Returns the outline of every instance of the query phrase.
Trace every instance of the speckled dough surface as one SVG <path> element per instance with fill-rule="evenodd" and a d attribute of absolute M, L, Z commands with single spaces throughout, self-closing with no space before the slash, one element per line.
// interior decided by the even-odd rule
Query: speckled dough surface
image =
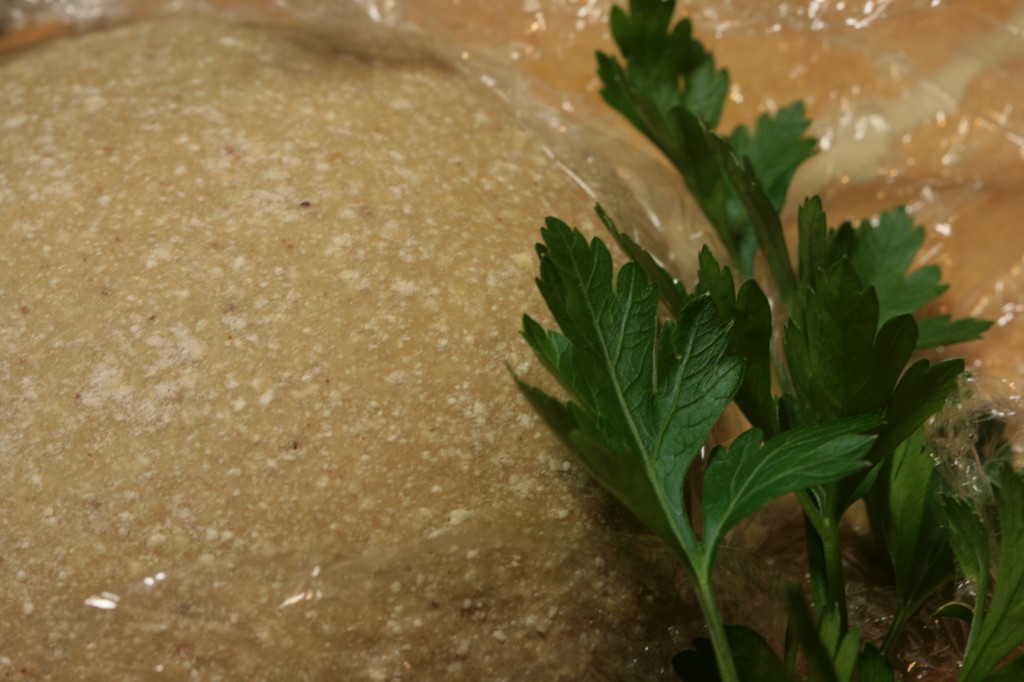
<path fill-rule="evenodd" d="M 566 527 L 601 523 L 605 503 L 519 398 L 503 362 L 529 374 L 528 351 L 517 335 L 520 313 L 544 309 L 533 283 L 537 229 L 547 213 L 589 225 L 590 201 L 520 129 L 501 101 L 480 85 L 424 62 L 385 63 L 343 54 L 298 33 L 177 20 L 128 27 L 45 45 L 0 65 L 0 641 L 0 675 L 42 675 L 81 655 L 83 599 L 176 566 L 224 580 L 257 557 L 317 544 L 348 556 L 421 542 L 458 526 L 541 522 Z M 550 637 L 531 620 L 510 616 L 504 629 L 480 627 L 488 646 L 528 655 L 528 637 Z M 201 673 L 214 659 L 207 639 L 179 643 L 175 663 Z M 423 578 L 441 595 L 451 564 L 440 562 Z M 603 589 L 613 604 L 630 611 L 612 576 Z M 368 679 L 390 679 L 393 661 L 367 670 Z M 268 578 L 264 602 L 289 596 Z M 438 639 L 435 658 L 446 660 L 452 640 Z M 297 676 L 309 655 L 284 661 Z M 547 619 L 560 612 L 557 601 L 544 606 Z M 390 577 L 384 595 L 404 589 Z M 221 673 L 238 663 L 220 659 Z M 577 647 L 587 631 L 577 623 Z"/>

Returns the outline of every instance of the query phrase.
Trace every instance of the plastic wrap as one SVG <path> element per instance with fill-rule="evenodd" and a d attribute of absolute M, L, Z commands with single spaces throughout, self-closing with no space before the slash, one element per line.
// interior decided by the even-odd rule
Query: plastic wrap
<path fill-rule="evenodd" d="M 183 679 L 189 674 L 255 679 L 428 679 L 481 673 L 499 679 L 566 679 L 583 664 L 593 679 L 671 679 L 666 660 L 700 631 L 693 605 L 669 558 L 645 539 L 593 530 L 581 533 L 554 527 L 484 527 L 468 528 L 417 544 L 364 556 L 342 556 L 322 538 L 304 538 L 265 555 L 240 557 L 231 566 L 161 566 L 82 596 L 82 612 L 69 631 L 51 634 L 61 662 L 35 662 L 28 672 L 53 679 Z M 789 211 L 804 194 L 821 192 L 832 224 L 905 203 L 929 230 L 924 259 L 941 264 L 953 286 L 940 305 L 942 311 L 997 320 L 985 344 L 953 351 L 969 353 L 977 374 L 969 408 L 959 408 L 935 428 L 937 447 L 973 495 L 977 413 L 994 413 L 1014 424 L 1019 380 L 1024 379 L 1024 330 L 1021 326 L 1024 244 L 1024 87 L 1014 76 L 1024 60 L 1024 4 L 1008 0 L 830 1 L 759 3 L 695 0 L 681 4 L 700 36 L 731 71 L 733 85 L 723 124 L 726 128 L 796 99 L 806 101 L 822 151 L 796 177 Z M 608 2 L 588 0 L 520 0 L 471 4 L 450 0 L 276 1 L 11 0 L 1 11 L 0 47 L 12 51 L 37 41 L 162 13 L 197 13 L 306 26 L 350 46 L 381 41 L 398 49 L 429 50 L 495 88 L 573 178 L 635 229 L 643 242 L 687 278 L 698 243 L 709 238 L 697 210 L 679 197 L 679 183 L 645 144 L 598 101 L 592 50 L 613 50 L 607 34 Z M 782 625 L 770 593 L 779 576 L 759 560 L 765 554 L 795 557 L 791 543 L 776 531 L 794 528 L 794 507 L 781 504 L 739 530 L 724 561 L 722 593 L 730 619 L 757 623 L 779 641 Z M 631 631 L 598 588 L 607 572 L 636 576 L 636 603 L 650 605 L 660 632 Z M 958 632 L 938 632 L 922 637 L 903 663 L 911 679 L 944 679 Z M 521 660 L 516 637 L 531 636 L 542 643 L 550 630 L 580 627 L 580 648 L 570 652 L 533 647 L 533 660 Z M 860 595 L 854 609 L 868 619 L 886 612 L 887 592 Z M 432 577 L 457 574 L 438 604 L 429 598 Z M 16 653 L 0 649 L 0 668 L 23 666 Z M 514 602 L 514 614 L 533 614 L 526 626 L 502 609 Z M 782 558 L 779 571 L 800 570 Z M 676 594 L 663 591 L 675 579 Z"/>

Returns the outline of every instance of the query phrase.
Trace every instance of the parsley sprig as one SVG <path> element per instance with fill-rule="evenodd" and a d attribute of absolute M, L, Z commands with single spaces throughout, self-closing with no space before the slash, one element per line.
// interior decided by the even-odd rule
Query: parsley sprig
<path fill-rule="evenodd" d="M 528 400 L 592 475 L 673 549 L 693 583 L 710 635 L 674 660 L 680 677 L 694 681 L 795 680 L 799 655 L 812 680 L 894 680 L 889 658 L 908 619 L 960 573 L 978 583 L 977 604 L 950 604 L 941 611 L 973 621 L 960 681 L 1002 680 L 1024 669 L 1020 658 L 992 672 L 1024 637 L 1024 486 L 1010 469 L 999 469 L 988 513 L 998 517 L 998 541 L 974 509 L 945 486 L 930 456 L 924 426 L 955 393 L 964 362 L 913 360 L 919 349 L 976 339 L 988 322 L 923 314 L 945 289 L 938 266 L 913 267 L 925 233 L 902 207 L 874 219 L 830 228 L 819 198 L 806 199 L 798 211 L 796 261 L 791 261 L 779 216 L 791 179 L 816 146 L 800 103 L 761 117 L 752 131 L 742 126 L 725 136 L 715 132 L 729 88 L 728 74 L 695 38 L 687 19 L 672 25 L 674 2 L 632 0 L 629 12 L 613 9 L 611 30 L 626 61 L 598 54 L 603 96 L 670 159 L 722 241 L 742 283 L 705 247 L 700 253 L 697 283 L 690 292 L 598 207 L 599 216 L 629 260 L 616 274 L 611 253 L 600 238 L 590 240 L 554 217 L 541 229 L 539 288 L 561 331 L 546 330 L 529 316 L 523 318 L 523 336 L 569 396 L 565 401 L 517 379 Z M 770 501 L 795 492 L 804 509 L 811 603 L 800 587 L 786 588 L 791 634 L 781 657 L 755 631 L 722 622 L 712 584 L 716 554 L 731 527 Z M 892 626 L 883 643 L 862 642 L 859 627 L 849 621 L 839 530 L 846 509 L 864 499 L 876 536 L 889 555 L 897 590 Z M 728 446 L 703 450 L 728 404 L 735 403 L 752 425 Z M 772 304 L 753 272 L 760 251 L 786 320 L 780 335 L 774 333 Z M 705 457 L 700 511 L 683 486 L 698 458 Z"/>

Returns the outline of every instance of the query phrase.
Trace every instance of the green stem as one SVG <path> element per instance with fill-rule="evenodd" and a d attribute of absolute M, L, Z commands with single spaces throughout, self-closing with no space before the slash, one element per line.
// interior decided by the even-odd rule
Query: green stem
<path fill-rule="evenodd" d="M 834 610 L 840 620 L 840 636 L 846 635 L 848 627 L 848 614 L 839 538 L 839 522 L 835 510 L 837 493 L 833 486 L 820 491 L 821 509 L 807 492 L 797 493 L 805 511 L 805 533 L 812 592 L 816 614 L 819 620 L 827 613 Z"/>
<path fill-rule="evenodd" d="M 886 636 L 881 646 L 881 652 L 887 656 L 889 655 L 899 638 L 906 624 L 913 612 L 914 611 L 901 601 L 900 601 L 897 606 L 892 623 Z"/>
<path fill-rule="evenodd" d="M 848 615 L 847 604 L 838 529 L 838 523 L 833 523 L 830 518 L 825 535 L 822 539 L 823 545 L 829 602 L 837 611 L 840 621 L 840 637 L 845 636 L 848 629 Z"/>
<path fill-rule="evenodd" d="M 719 672 L 720 682 L 740 682 L 711 582 L 711 576 L 714 559 L 714 552 L 705 552 L 697 538 L 689 518 L 685 516 L 672 518 L 670 522 L 675 539 L 678 553 L 695 589 L 696 595 L 707 625 Z M 656 485 L 655 493 L 662 508 L 671 508 L 660 489 Z"/>
<path fill-rule="evenodd" d="M 739 678 L 728 640 L 708 573 L 702 571 L 703 575 L 694 577 L 694 582 L 697 598 L 705 618 L 715 656 L 721 682 L 739 682 Z"/>
<path fill-rule="evenodd" d="M 799 646 L 799 639 L 795 632 L 793 632 L 793 625 L 790 617 L 790 621 L 787 625 L 785 644 L 785 650 L 784 667 L 787 673 L 792 675 L 795 668 Z"/>
<path fill-rule="evenodd" d="M 809 575 L 811 583 L 811 597 L 819 619 L 824 611 L 824 606 L 828 601 L 827 571 L 824 558 L 824 549 L 822 541 L 823 530 L 815 524 L 812 515 L 805 512 L 804 518 L 805 532 L 805 542 L 807 554 Z"/>

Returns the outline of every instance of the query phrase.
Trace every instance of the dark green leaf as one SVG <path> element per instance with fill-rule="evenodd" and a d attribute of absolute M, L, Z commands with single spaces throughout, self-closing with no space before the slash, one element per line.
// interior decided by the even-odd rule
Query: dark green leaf
<path fill-rule="evenodd" d="M 947 602 L 934 611 L 934 617 L 951 618 L 955 618 L 961 620 L 969 625 L 973 622 L 974 610 L 970 605 L 961 602 Z"/>
<path fill-rule="evenodd" d="M 743 626 L 729 625 L 726 629 L 726 634 L 732 649 L 740 682 L 793 682 L 793 678 L 786 672 L 785 667 L 765 640 L 756 632 Z M 673 659 L 674 670 L 684 682 L 716 682 L 720 680 L 712 647 L 710 641 L 704 637 L 694 641 L 694 649 L 682 652 Z"/>
<path fill-rule="evenodd" d="M 682 651 L 675 655 L 672 660 L 673 668 L 679 678 L 685 682 L 720 682 L 720 677 L 714 652 L 710 640 L 706 638 L 699 638 L 694 641 L 694 649 Z"/>
<path fill-rule="evenodd" d="M 952 552 L 942 525 L 937 493 L 939 477 L 929 453 L 925 450 L 923 429 L 919 429 L 882 462 L 880 475 L 866 499 L 873 527 L 881 536 L 886 546 L 896 579 L 897 609 L 883 648 L 888 651 L 897 640 L 907 620 L 931 594 L 956 578 Z"/>
<path fill-rule="evenodd" d="M 728 73 L 715 68 L 713 58 L 693 36 L 690 22 L 685 18 L 669 31 L 675 3 L 662 0 L 631 0 L 628 14 L 618 7 L 613 8 L 610 21 L 613 36 L 626 61 L 624 82 L 628 84 L 632 97 L 641 96 L 664 121 L 670 109 L 684 107 L 694 112 L 713 126 L 717 124 L 728 90 Z M 611 84 L 606 80 L 604 94 L 618 85 L 614 79 Z M 615 61 L 611 56 L 602 55 L 608 60 Z"/>
<path fill-rule="evenodd" d="M 765 191 L 752 164 L 748 159 L 741 162 L 732 151 L 727 142 L 705 129 L 707 145 L 715 156 L 717 164 L 728 180 L 729 185 L 745 211 L 746 223 L 732 221 L 730 229 L 737 234 L 751 231 L 755 237 L 753 242 L 762 248 L 774 283 L 784 304 L 791 310 L 797 288 L 779 215 Z M 752 273 L 753 253 L 749 253 L 750 272 L 745 269 L 743 261 L 739 264 L 744 275 L 749 278 Z"/>
<path fill-rule="evenodd" d="M 662 301 L 671 316 L 677 319 L 680 315 L 683 307 L 692 297 L 678 281 L 648 252 L 644 249 L 630 236 L 618 230 L 611 218 L 605 213 L 601 207 L 597 205 L 596 210 L 598 215 L 623 251 L 632 261 L 642 269 L 649 280 L 655 283 Z"/>
<path fill-rule="evenodd" d="M 858 662 L 858 682 L 895 682 L 895 676 L 891 666 L 883 653 L 876 647 L 869 643 L 865 645 L 864 649 L 861 653 Z"/>
<path fill-rule="evenodd" d="M 854 235 L 846 250 L 855 269 L 864 283 L 875 287 L 880 305 L 879 324 L 903 314 L 916 314 L 942 294 L 948 287 L 941 282 L 941 271 L 937 265 L 928 265 L 909 271 L 924 241 L 925 231 L 923 227 L 914 225 L 912 218 L 902 206 L 882 214 L 876 222 L 864 221 L 853 231 Z M 922 320 L 917 344 L 920 349 L 978 339 L 991 323 L 970 318 L 953 322 L 947 314 Z"/>
<path fill-rule="evenodd" d="M 871 412 L 882 412 L 915 346 L 916 326 L 910 315 L 891 319 L 877 331 L 878 305 L 873 289 L 865 287 L 849 263 L 842 259 L 828 270 L 819 273 L 816 288 L 806 286 L 801 289 L 798 317 L 792 317 L 786 329 L 785 347 L 794 388 L 804 417 L 811 423 L 824 423 L 838 418 Z"/>
<path fill-rule="evenodd" d="M 574 359 L 574 352 L 571 344 L 567 338 L 555 331 L 547 332 L 535 321 L 525 314 L 522 321 L 523 326 L 522 335 L 533 349 L 538 358 L 553 376 L 557 378 L 568 391 L 574 394 L 585 408 L 594 409 L 596 399 L 584 377 L 578 374 L 578 366 Z"/>
<path fill-rule="evenodd" d="M 580 462 L 590 474 L 653 532 L 664 540 L 679 554 L 682 550 L 676 538 L 670 521 L 659 504 L 657 495 L 640 460 L 632 453 L 614 451 L 605 444 L 596 440 L 586 432 L 595 430 L 592 426 L 588 429 L 580 425 L 577 417 L 584 416 L 574 405 L 566 405 L 540 390 L 517 379 L 517 384 L 534 408 L 551 428 L 574 452 Z"/>
<path fill-rule="evenodd" d="M 769 302 L 755 281 L 749 279 L 741 286 L 738 298 L 735 294 L 733 278 L 729 268 L 721 268 L 709 249 L 705 246 L 699 255 L 698 293 L 709 293 L 722 321 L 733 325 L 733 331 L 727 350 L 727 354 L 742 358 L 745 363 L 744 381 L 734 400 L 754 427 L 761 429 L 769 437 L 777 433 L 779 428 L 776 402 L 771 392 L 771 363 L 770 352 L 772 333 L 772 316 Z"/>
<path fill-rule="evenodd" d="M 741 360 L 723 357 L 729 336 L 707 295 L 691 300 L 681 309 L 678 322 L 667 322 L 657 331 L 658 290 L 632 262 L 622 267 L 613 285 L 611 257 L 601 240 L 586 241 L 582 234 L 551 218 L 542 231 L 540 290 L 563 333 L 544 333 L 530 318 L 524 320 L 524 336 L 544 363 L 580 403 L 562 404 L 538 390 L 523 386 L 532 403 L 570 445 L 593 475 L 687 560 L 696 561 L 696 541 L 686 519 L 682 479 L 708 437 L 713 426 L 741 384 Z"/>
<path fill-rule="evenodd" d="M 949 315 L 937 315 L 919 321 L 919 331 L 918 348 L 931 348 L 980 339 L 985 331 L 992 327 L 992 322 L 973 318 L 966 318 L 952 321 Z"/>
<path fill-rule="evenodd" d="M 710 554 L 723 538 L 725 533 L 743 518 L 781 495 L 842 478 L 867 466 L 861 458 L 870 448 L 873 437 L 861 435 L 878 425 L 879 420 L 875 415 L 832 422 L 825 425 L 792 430 L 775 437 L 762 446 L 760 430 L 752 429 L 739 436 L 728 451 L 720 449 L 714 453 L 708 465 L 704 480 L 704 528 L 703 541 Z"/>
<path fill-rule="evenodd" d="M 886 427 L 880 432 L 875 448 L 875 459 L 882 457 L 908 438 L 930 417 L 939 411 L 957 389 L 958 378 L 963 371 L 963 360 L 958 358 L 938 362 L 933 365 L 926 360 L 919 360 L 909 367 L 900 379 L 885 408 Z"/>
<path fill-rule="evenodd" d="M 857 667 L 860 639 L 860 633 L 859 629 L 853 628 L 843 637 L 834 657 L 834 665 L 838 682 L 851 682 Z"/>
<path fill-rule="evenodd" d="M 996 473 L 994 491 L 999 527 L 998 573 L 995 577 L 991 597 L 982 617 L 980 605 L 976 611 L 959 679 L 963 682 L 982 679 L 989 673 L 1009 654 L 1024 641 L 1024 484 L 1009 465 L 1001 465 Z M 973 544 L 981 544 L 976 539 Z"/>
<path fill-rule="evenodd" d="M 733 650 L 737 668 L 741 682 L 793 682 L 780 660 L 768 644 L 758 633 L 745 627 L 731 625 L 726 627 L 726 633 Z"/>
<path fill-rule="evenodd" d="M 728 138 L 732 150 L 739 159 L 748 159 L 765 193 L 777 213 L 782 210 L 790 183 L 798 167 L 815 153 L 816 139 L 804 136 L 810 122 L 805 116 L 803 103 L 797 102 L 770 114 L 763 114 L 758 118 L 753 136 L 745 125 L 738 126 Z"/>
<path fill-rule="evenodd" d="M 850 257 L 855 269 L 865 283 L 875 286 L 880 306 L 880 324 L 893 317 L 904 314 L 912 314 L 937 297 L 947 288 L 940 281 L 940 272 L 936 266 L 926 266 L 908 274 L 908 270 L 912 264 L 924 240 L 924 228 L 913 224 L 913 220 L 904 208 L 900 207 L 883 213 L 875 225 L 865 219 L 856 229 L 856 247 Z"/>
<path fill-rule="evenodd" d="M 827 227 L 827 219 L 822 206 L 820 198 L 815 196 L 807 199 L 800 207 L 798 213 L 798 275 L 800 286 L 815 287 L 818 270 L 828 269 L 830 263 L 825 261 L 828 254 Z"/>
<path fill-rule="evenodd" d="M 847 495 L 844 499 L 841 495 L 838 499 L 841 505 L 841 509 L 847 509 L 855 502 L 865 496 L 875 485 L 882 471 L 884 460 L 881 462 L 875 462 L 867 472 L 862 476 L 858 476 L 854 486 L 854 481 L 847 481 L 848 485 L 839 493 Z M 877 439 L 876 441 L 876 447 L 872 447 L 872 451 L 877 450 Z M 874 461 L 869 452 L 869 461 Z"/>
<path fill-rule="evenodd" d="M 1019 682 L 1024 679 L 1024 656 L 1019 655 L 1008 663 L 1002 666 L 985 676 L 984 682 Z"/>
<path fill-rule="evenodd" d="M 803 651 L 810 678 L 818 682 L 838 682 L 831 658 L 819 635 L 803 593 L 798 586 L 790 585 L 785 590 L 786 606 L 789 617 L 789 625 L 790 631 Z"/>
<path fill-rule="evenodd" d="M 730 254 L 731 259 L 744 277 L 751 277 L 758 243 L 765 244 L 757 226 L 764 217 L 751 215 L 744 188 L 724 180 L 728 172 L 707 144 L 706 131 L 716 128 L 728 91 L 728 73 L 716 69 L 713 58 L 693 36 L 690 22 L 684 19 L 669 30 L 675 3 L 656 0 L 631 0 L 629 13 L 613 7 L 610 20 L 613 35 L 625 60 L 625 67 L 610 55 L 598 53 L 598 72 L 603 84 L 602 97 L 656 145 L 676 167 Z M 775 214 L 780 210 L 796 168 L 814 152 L 815 140 L 803 136 L 809 123 L 799 102 L 758 120 L 753 133 L 742 125 L 721 145 L 735 154 L 763 188 L 765 202 Z M 769 253 L 778 245 L 773 243 L 766 246 Z M 786 281 L 779 286 L 788 295 Z"/>
<path fill-rule="evenodd" d="M 724 171 L 723 162 L 712 145 L 713 141 L 728 150 L 727 144 L 708 130 L 703 121 L 696 115 L 684 109 L 675 109 L 670 114 L 669 127 L 666 132 L 669 142 L 663 150 L 679 171 L 690 191 L 727 249 L 732 260 L 743 277 L 752 278 L 754 257 L 759 244 L 757 234 L 745 207 L 737 198 L 737 193 Z M 767 197 L 763 197 L 763 204 L 771 207 Z M 733 156 L 732 163 L 738 163 Z"/>
<path fill-rule="evenodd" d="M 681 107 L 693 112 L 713 128 L 718 124 L 729 88 L 729 76 L 726 70 L 719 70 L 715 68 L 714 62 L 709 53 L 707 59 L 691 72 L 686 81 L 686 86 L 679 103 Z M 677 33 L 682 25 L 682 21 L 676 28 Z"/>
<path fill-rule="evenodd" d="M 585 383 L 584 387 L 569 386 L 577 397 L 596 401 L 583 405 L 614 432 L 636 440 L 649 440 L 653 434 L 644 431 L 650 424 L 637 416 L 650 411 L 650 396 L 655 380 L 652 359 L 656 340 L 657 291 L 645 278 L 637 266 L 629 263 L 620 270 L 617 284 L 613 287 L 613 264 L 608 250 L 599 239 L 588 244 L 583 234 L 550 217 L 542 233 L 546 245 L 537 247 L 541 258 L 538 286 L 562 332 L 570 340 L 575 368 L 571 376 Z"/>
<path fill-rule="evenodd" d="M 953 578 L 952 556 L 935 507 L 938 478 L 934 463 L 925 448 L 923 431 L 919 429 L 900 445 L 885 463 L 882 475 L 868 500 L 874 526 L 880 531 L 887 548 L 894 570 L 899 598 L 909 604 L 919 603 L 934 589 Z M 941 577 L 931 584 L 922 584 L 934 564 L 942 564 Z M 928 590 L 927 594 L 920 594 L 921 589 Z"/>
<path fill-rule="evenodd" d="M 990 551 L 987 529 L 968 500 L 952 495 L 944 495 L 942 500 L 947 519 L 946 527 L 951 545 L 959 567 L 965 578 L 987 583 L 990 565 Z"/>

